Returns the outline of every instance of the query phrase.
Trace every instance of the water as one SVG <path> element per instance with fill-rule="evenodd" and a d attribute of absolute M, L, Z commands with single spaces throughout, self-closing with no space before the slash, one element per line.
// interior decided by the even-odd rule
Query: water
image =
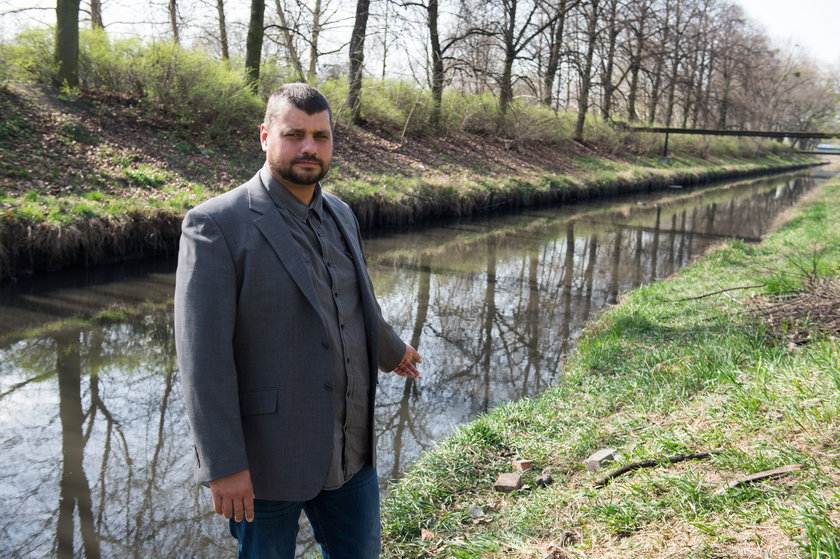
<path fill-rule="evenodd" d="M 724 238 L 756 241 L 780 212 L 793 204 L 817 182 L 804 174 L 536 210 L 509 215 L 442 223 L 406 232 L 380 234 L 366 240 L 371 273 L 386 318 L 423 354 L 422 376 L 415 381 L 383 374 L 376 409 L 381 485 L 398 477 L 422 451 L 465 421 L 503 401 L 538 393 L 561 379 L 562 362 L 584 324 L 600 309 L 617 301 L 621 292 L 672 273 Z M 65 272 L 0 286 L 0 499 L 7 509 L 0 523 L 0 557 L 208 557 L 233 556 L 224 520 L 213 514 L 207 491 L 196 488 L 191 479 L 193 455 L 178 384 L 172 337 L 171 297 L 174 280 L 174 261 L 156 261 Z M 314 545 L 304 536 L 298 548 L 302 555 Z"/>

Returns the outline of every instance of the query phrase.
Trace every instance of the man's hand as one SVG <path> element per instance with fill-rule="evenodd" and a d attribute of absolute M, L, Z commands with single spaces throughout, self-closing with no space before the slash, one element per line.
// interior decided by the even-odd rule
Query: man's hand
<path fill-rule="evenodd" d="M 241 521 L 244 516 L 249 523 L 254 520 L 254 499 L 253 488 L 250 476 L 250 471 L 246 469 L 234 474 L 214 480 L 209 483 L 213 500 L 215 512 L 223 515 L 227 520 L 233 516 L 236 522 Z"/>
<path fill-rule="evenodd" d="M 420 371 L 415 366 L 413 362 L 421 363 L 422 359 L 418 352 L 408 343 L 406 343 L 406 351 L 399 365 L 395 368 L 393 372 L 398 375 L 409 378 L 414 378 L 420 375 Z"/>

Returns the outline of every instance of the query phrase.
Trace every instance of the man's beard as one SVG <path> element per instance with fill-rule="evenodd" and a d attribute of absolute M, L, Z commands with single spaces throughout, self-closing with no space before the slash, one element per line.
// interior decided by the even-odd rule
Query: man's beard
<path fill-rule="evenodd" d="M 324 165 L 321 159 L 313 157 L 302 157 L 291 161 L 289 165 L 284 167 L 269 162 L 269 167 L 274 175 L 286 181 L 297 185 L 306 186 L 314 185 L 321 181 L 326 175 L 329 167 Z M 321 167 L 320 172 L 316 174 L 308 173 L 300 173 L 294 169 L 294 164 L 300 161 L 310 161 L 317 162 Z"/>

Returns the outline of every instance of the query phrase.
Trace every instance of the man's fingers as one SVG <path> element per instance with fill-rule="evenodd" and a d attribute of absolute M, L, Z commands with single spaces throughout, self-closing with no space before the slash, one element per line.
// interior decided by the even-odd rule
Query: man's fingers
<path fill-rule="evenodd" d="M 234 506 L 234 521 L 238 522 L 242 521 L 244 514 L 244 505 L 242 500 L 236 500 L 233 502 Z"/>
<path fill-rule="evenodd" d="M 253 495 L 245 499 L 244 505 L 245 513 L 245 517 L 248 522 L 252 522 L 254 519 L 254 500 Z"/>
<path fill-rule="evenodd" d="M 217 514 L 223 514 L 226 519 L 234 518 L 238 522 L 242 520 L 243 516 L 247 516 L 249 507 L 251 512 L 251 519 L 253 519 L 253 504 L 254 496 L 249 471 L 247 469 L 209 482 L 213 497 L 214 509 Z"/>
<path fill-rule="evenodd" d="M 394 371 L 394 373 L 404 377 L 413 378 L 417 377 L 420 373 L 418 369 L 414 365 L 409 362 L 402 362 Z"/>

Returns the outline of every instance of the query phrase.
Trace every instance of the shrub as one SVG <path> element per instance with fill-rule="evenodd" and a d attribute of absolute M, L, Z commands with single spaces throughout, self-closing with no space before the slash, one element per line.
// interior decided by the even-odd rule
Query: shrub
<path fill-rule="evenodd" d="M 167 41 L 145 42 L 139 39 L 111 39 L 102 30 L 80 30 L 79 80 L 83 90 L 101 89 L 138 99 L 147 110 L 162 113 L 180 124 L 205 130 L 212 135 L 220 136 L 257 120 L 264 105 L 248 88 L 242 70 L 233 68 L 229 62 L 216 60 L 201 50 L 187 50 Z M 15 38 L 15 45 L 0 45 L 3 63 L 0 67 L 0 79 L 50 83 L 57 69 L 52 60 L 54 29 L 37 29 L 22 32 Z"/>
<path fill-rule="evenodd" d="M 52 79 L 57 73 L 57 66 L 53 58 L 54 46 L 54 28 L 43 28 L 41 29 L 26 29 L 17 35 L 13 44 L 0 44 L 0 81 L 4 82 L 21 81 L 34 81 L 38 83 L 50 83 Z"/>
<path fill-rule="evenodd" d="M 182 49 L 173 43 L 165 42 L 154 42 L 146 47 L 138 63 L 142 80 L 142 89 L 148 101 L 168 113 L 180 123 L 205 125 L 211 135 L 221 135 L 232 129 L 237 129 L 243 124 L 258 121 L 263 104 L 248 88 L 242 73 L 231 68 L 228 64 L 213 59 L 202 51 Z"/>

